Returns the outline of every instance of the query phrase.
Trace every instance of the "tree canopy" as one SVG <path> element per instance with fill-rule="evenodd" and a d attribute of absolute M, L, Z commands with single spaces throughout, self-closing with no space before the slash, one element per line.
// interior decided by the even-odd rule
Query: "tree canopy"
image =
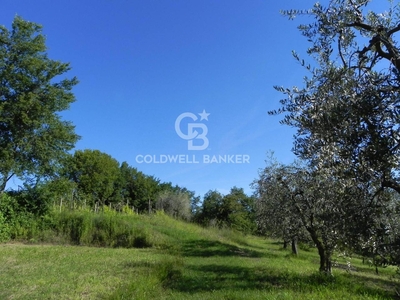
<path fill-rule="evenodd" d="M 380 13 L 368 10 L 368 5 L 373 1 L 363 0 L 333 0 L 326 7 L 316 3 L 312 9 L 305 11 L 290 10 L 283 13 L 291 18 L 300 15 L 311 15 L 316 21 L 312 23 L 298 26 L 301 32 L 312 45 L 306 52 L 316 60 L 308 64 L 295 53 L 295 57 L 308 71 L 310 75 L 306 77 L 303 88 L 294 87 L 290 89 L 275 87 L 287 95 L 281 102 L 281 110 L 270 112 L 274 114 L 281 113 L 285 114 L 282 122 L 298 129 L 295 139 L 294 152 L 302 158 L 312 161 L 319 168 L 329 168 L 341 176 L 347 176 L 363 181 L 378 180 L 381 188 L 390 188 L 400 192 L 400 179 L 398 175 L 400 163 L 400 137 L 399 132 L 400 110 L 399 94 L 400 84 L 400 54 L 395 35 L 400 31 L 400 8 L 398 3 L 389 0 L 387 10 Z"/>
<path fill-rule="evenodd" d="M 119 162 L 106 153 L 103 153 L 98 150 L 77 150 L 71 158 L 65 168 L 65 172 L 67 177 L 76 184 L 78 191 L 83 195 L 89 198 L 91 203 L 95 203 L 97 201 L 101 204 L 108 204 L 109 201 L 114 192 L 116 182 L 120 175 Z"/>
<path fill-rule="evenodd" d="M 46 51 L 45 38 L 41 31 L 41 26 L 35 23 L 26 21 L 17 16 L 13 21 L 11 31 L 0 25 L 0 192 L 4 190 L 9 179 L 15 176 L 22 178 L 33 176 L 40 177 L 51 175 L 58 168 L 60 161 L 74 145 L 78 138 L 74 131 L 74 126 L 69 122 L 62 120 L 59 113 L 69 108 L 70 104 L 76 100 L 71 90 L 78 83 L 77 78 L 57 80 L 57 76 L 64 74 L 70 70 L 70 65 L 48 58 Z"/>
<path fill-rule="evenodd" d="M 200 224 L 222 227 L 226 226 L 246 233 L 253 233 L 255 230 L 255 224 L 254 197 L 250 196 L 247 196 L 242 188 L 232 187 L 228 195 L 223 195 L 219 192 L 215 190 L 210 190 L 205 194 L 200 208 L 195 218 Z"/>
<path fill-rule="evenodd" d="M 316 245 L 320 258 L 320 271 L 331 273 L 331 264 L 333 252 L 339 248 L 343 249 L 352 241 L 363 242 L 370 237 L 361 233 L 372 218 L 369 208 L 370 200 L 367 187 L 361 186 L 349 186 L 337 178 L 329 177 L 322 173 L 301 163 L 294 163 L 290 165 L 284 165 L 271 160 L 264 169 L 260 170 L 260 176 L 254 183 L 257 195 L 257 221 L 261 229 L 281 238 L 288 239 L 295 243 L 299 237 L 304 238 L 306 231 L 309 238 Z"/>

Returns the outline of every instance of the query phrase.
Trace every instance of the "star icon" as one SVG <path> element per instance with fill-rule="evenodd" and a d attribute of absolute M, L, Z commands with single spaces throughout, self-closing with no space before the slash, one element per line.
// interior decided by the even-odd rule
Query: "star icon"
<path fill-rule="evenodd" d="M 203 112 L 202 113 L 198 113 L 198 114 L 201 118 L 200 121 L 205 120 L 209 121 L 208 120 L 208 115 L 209 117 L 210 113 L 206 113 L 206 112 L 203 108 Z"/>

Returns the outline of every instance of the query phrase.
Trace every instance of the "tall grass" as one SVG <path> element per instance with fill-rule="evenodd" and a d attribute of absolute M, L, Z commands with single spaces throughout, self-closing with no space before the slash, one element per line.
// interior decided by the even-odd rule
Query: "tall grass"
<path fill-rule="evenodd" d="M 86 208 L 78 208 L 72 209 L 55 207 L 42 217 L 26 215 L 9 222 L 0 216 L 0 237 L 4 236 L 1 241 L 13 240 L 33 243 L 37 242 L 41 243 L 64 244 L 101 247 L 144 248 L 168 249 L 176 251 L 181 248 L 182 240 L 197 238 L 199 233 L 206 232 L 203 228 L 183 221 L 178 221 L 161 212 L 150 215 L 140 215 L 133 212 L 129 209 L 123 209 L 120 213 L 106 206 L 96 212 Z M 235 233 L 235 238 L 240 238 Z M 220 235 L 216 231 L 214 235 Z M 195 233 L 193 236 L 190 232 Z"/>
<path fill-rule="evenodd" d="M 156 236 L 150 232 L 148 227 L 143 225 L 143 218 L 146 216 L 140 216 L 135 214 L 119 213 L 106 207 L 101 212 L 95 213 L 86 209 L 64 210 L 53 210 L 43 219 L 42 224 L 43 232 L 36 237 L 40 242 L 65 243 L 75 245 L 107 247 L 142 248 L 156 246 L 161 242 L 156 240 Z"/>

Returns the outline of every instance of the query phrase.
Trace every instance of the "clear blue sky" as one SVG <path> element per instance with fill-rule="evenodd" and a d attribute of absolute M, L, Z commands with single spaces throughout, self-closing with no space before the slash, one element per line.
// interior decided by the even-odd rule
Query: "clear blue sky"
<path fill-rule="evenodd" d="M 301 85 L 305 72 L 291 56 L 291 51 L 304 52 L 308 45 L 296 28 L 298 22 L 289 21 L 278 13 L 281 9 L 310 8 L 315 1 L 207 0 L 56 0 L 2 0 L 0 11 L 0 23 L 9 28 L 15 15 L 43 25 L 43 32 L 47 38 L 49 58 L 71 63 L 72 69 L 66 76 L 77 76 L 80 82 L 74 89 L 77 101 L 62 116 L 76 125 L 76 132 L 82 136 L 75 149 L 96 149 L 109 154 L 120 162 L 125 161 L 145 173 L 187 188 L 201 195 L 211 189 L 227 193 L 232 186 L 243 187 L 247 193 L 251 192 L 249 185 L 257 176 L 258 169 L 264 166 L 267 151 L 272 150 L 281 162 L 290 162 L 295 158 L 291 152 L 294 130 L 279 124 L 280 117 L 267 116 L 267 111 L 278 108 L 281 95 L 273 89 L 273 85 Z M 207 127 L 208 148 L 201 150 L 188 150 L 188 141 L 179 137 L 175 129 L 175 119 L 184 112 L 194 113 L 198 118 L 195 122 L 185 117 L 179 126 L 184 135 L 188 132 L 189 123 L 194 123 L 199 134 L 205 129 L 197 127 L 200 122 Z M 189 155 L 189 161 L 195 159 L 199 163 L 137 163 L 138 155 L 162 156 L 167 155 Z M 246 155 L 250 157 L 249 163 L 202 163 L 205 155 Z M 198 138 L 192 141 L 197 147 L 205 142 Z M 203 111 L 210 114 L 206 119 L 199 116 Z M 302 23 L 311 21 L 303 18 Z"/>

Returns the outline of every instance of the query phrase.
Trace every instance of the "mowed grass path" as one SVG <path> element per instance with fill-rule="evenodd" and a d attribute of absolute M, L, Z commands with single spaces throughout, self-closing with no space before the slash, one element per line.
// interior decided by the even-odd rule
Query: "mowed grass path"
<path fill-rule="evenodd" d="M 176 221 L 162 215 L 147 219 L 148 233 L 156 231 L 158 236 L 167 244 L 163 247 L 140 249 L 105 248 L 62 245 L 31 245 L 18 243 L 0 244 L 0 299 L 393 299 L 395 284 L 393 277 L 395 268 L 382 269 L 379 276 L 374 274 L 374 269 L 364 265 L 357 259 L 352 260 L 353 271 L 346 271 L 343 267 L 345 262 L 341 261 L 339 267 L 334 269 L 334 277 L 328 277 L 318 274 L 318 257 L 315 251 L 301 251 L 298 257 L 292 256 L 289 251 L 281 249 L 281 245 L 273 241 L 255 237 L 244 237 L 234 232 L 204 229 L 195 225 Z"/>

